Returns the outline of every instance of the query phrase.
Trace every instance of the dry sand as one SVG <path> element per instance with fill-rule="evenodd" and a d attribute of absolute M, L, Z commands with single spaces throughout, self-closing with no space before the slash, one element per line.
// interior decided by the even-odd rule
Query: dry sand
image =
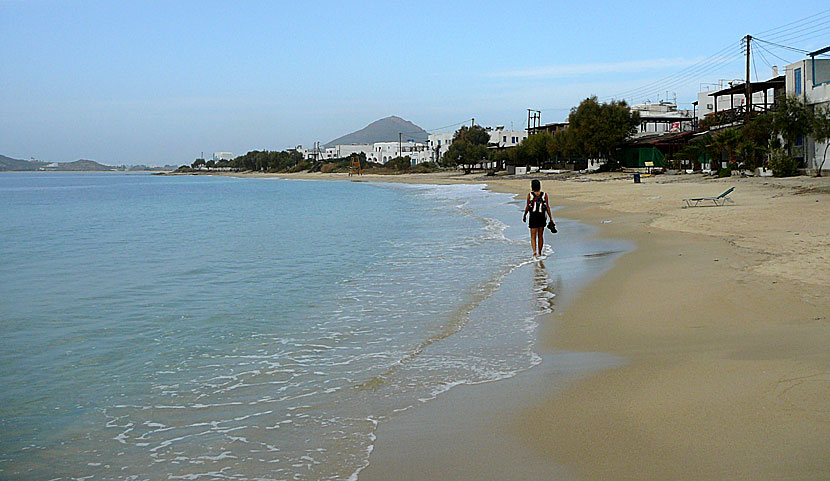
<path fill-rule="evenodd" d="M 653 176 L 636 185 L 625 174 L 595 174 L 562 181 L 541 177 L 554 205 L 567 206 L 556 214 L 601 226 L 601 235 L 631 240 L 638 248 L 620 258 L 613 269 L 540 327 L 538 349 L 546 360 L 541 367 L 507 381 L 457 389 L 420 409 L 380 426 L 376 449 L 360 480 L 421 479 L 765 479 L 830 479 L 830 192 L 829 180 L 803 177 L 787 179 L 753 178 L 711 179 L 696 175 Z M 487 183 L 490 189 L 525 195 L 530 177 L 513 180 L 437 174 L 398 177 L 382 176 L 361 179 L 426 183 L 467 182 Z M 555 367 L 569 353 L 606 352 L 625 361 L 557 387 L 568 373 Z M 682 198 L 718 194 L 734 185 L 735 205 L 682 209 Z M 308 178 L 346 178 L 310 174 Z"/>

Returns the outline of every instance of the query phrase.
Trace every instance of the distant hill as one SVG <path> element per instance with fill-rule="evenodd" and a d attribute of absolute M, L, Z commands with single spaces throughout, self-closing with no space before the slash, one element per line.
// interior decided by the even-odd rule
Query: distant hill
<path fill-rule="evenodd" d="M 73 162 L 51 163 L 40 161 L 36 161 L 15 159 L 0 155 L 0 171 L 97 171 L 113 171 L 114 167 L 101 164 L 97 162 L 89 160 L 78 160 Z"/>
<path fill-rule="evenodd" d="M 14 159 L 0 154 L 0 171 L 35 171 L 48 164 L 46 162 L 34 161 L 30 161 L 18 159 Z"/>
<path fill-rule="evenodd" d="M 371 144 L 376 142 L 395 141 L 399 141 L 399 133 L 403 134 L 402 138 L 404 141 L 411 140 L 418 142 L 426 142 L 428 139 L 428 133 L 420 127 L 413 123 L 396 116 L 391 116 L 373 122 L 362 129 L 335 139 L 327 143 L 326 146 L 357 144 Z"/>
<path fill-rule="evenodd" d="M 110 171 L 114 170 L 114 167 L 101 164 L 95 161 L 82 159 L 73 162 L 61 163 L 57 163 L 57 167 L 53 168 L 46 167 L 48 170 L 71 171 Z"/>

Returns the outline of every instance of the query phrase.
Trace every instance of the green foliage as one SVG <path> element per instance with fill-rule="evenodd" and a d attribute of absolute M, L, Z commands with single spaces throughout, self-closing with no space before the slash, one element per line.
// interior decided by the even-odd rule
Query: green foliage
<path fill-rule="evenodd" d="M 708 133 L 691 141 L 675 154 L 675 158 L 689 160 L 694 166 L 702 157 L 711 156 L 712 150 L 710 146 L 713 140 L 712 135 Z"/>
<path fill-rule="evenodd" d="M 400 171 L 409 171 L 411 167 L 411 158 L 408 156 L 402 157 L 398 156 L 388 161 L 384 164 L 385 168 Z"/>
<path fill-rule="evenodd" d="M 198 169 L 202 166 L 206 165 L 205 159 L 201 158 L 198 158 L 194 160 L 194 162 L 190 166 L 194 169 Z"/>
<path fill-rule="evenodd" d="M 519 145 L 515 147 L 517 157 L 521 159 L 523 165 L 529 165 L 540 166 L 552 156 L 548 148 L 548 144 L 553 141 L 553 135 L 547 132 L 543 132 L 528 136 Z"/>
<path fill-rule="evenodd" d="M 306 160 L 302 160 L 296 164 L 288 169 L 287 171 L 290 173 L 300 172 L 310 170 L 312 167 L 312 163 Z"/>
<path fill-rule="evenodd" d="M 781 135 L 789 152 L 792 156 L 793 149 L 798 139 L 803 137 L 809 134 L 812 126 L 812 112 L 803 100 L 795 96 L 787 96 L 775 102 L 771 123 L 773 130 Z"/>
<path fill-rule="evenodd" d="M 490 135 L 484 127 L 477 125 L 471 127 L 463 126 L 457 131 L 455 133 L 453 137 L 453 143 L 454 143 L 460 140 L 465 141 L 473 145 L 480 145 L 487 146 L 490 140 Z"/>
<path fill-rule="evenodd" d="M 639 122 L 639 113 L 631 112 L 625 101 L 614 101 L 600 104 L 595 96 L 583 100 L 579 106 L 571 109 L 568 131 L 573 145 L 581 155 L 591 158 L 603 158 L 610 159 L 614 151 L 633 135 Z"/>
<path fill-rule="evenodd" d="M 782 148 L 778 148 L 773 151 L 769 161 L 769 165 L 775 177 L 787 177 L 796 175 L 798 166 L 798 162 Z"/>
<path fill-rule="evenodd" d="M 711 137 L 709 145 L 714 160 L 720 161 L 723 153 L 727 153 L 729 157 L 729 165 L 736 165 L 736 152 L 739 145 L 742 141 L 741 133 L 740 129 L 731 128 L 723 130 Z M 715 166 L 711 167 L 714 171 Z"/>
<path fill-rule="evenodd" d="M 307 170 L 312 167 L 310 163 L 304 161 L 302 154 L 294 150 L 288 151 L 258 151 L 254 150 L 249 152 L 230 161 L 229 166 L 238 170 L 282 172 L 289 171 L 299 171 L 295 168 L 302 163 L 307 167 L 298 170 Z"/>
<path fill-rule="evenodd" d="M 468 141 L 461 135 L 458 139 L 453 141 L 448 150 L 444 155 L 442 159 L 444 165 L 450 167 L 454 167 L 462 165 L 469 165 L 478 163 L 488 159 L 488 150 L 485 144 L 475 144 Z"/>
<path fill-rule="evenodd" d="M 720 168 L 717 173 L 717 177 L 720 178 L 731 177 L 732 169 L 730 168 Z"/>
<path fill-rule="evenodd" d="M 409 173 L 429 173 L 439 171 L 440 169 L 439 165 L 435 162 L 424 162 L 411 167 Z"/>
<path fill-rule="evenodd" d="M 828 143 L 825 147 L 822 159 L 817 169 L 817 176 L 821 176 L 821 171 L 827 158 L 828 147 L 830 149 L 830 120 L 830 107 L 825 106 L 815 109 L 812 119 L 811 131 L 813 139 L 816 143 Z"/>

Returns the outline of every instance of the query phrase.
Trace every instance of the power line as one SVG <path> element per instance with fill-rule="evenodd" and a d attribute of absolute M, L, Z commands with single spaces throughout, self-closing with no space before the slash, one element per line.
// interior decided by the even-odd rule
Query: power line
<path fill-rule="evenodd" d="M 642 90 L 653 90 L 655 86 L 660 85 L 676 77 L 682 77 L 700 68 L 710 65 L 713 61 L 717 62 L 719 57 L 723 57 L 727 53 L 735 48 L 734 44 L 730 44 L 708 57 L 673 74 L 644 85 L 640 87 L 621 92 L 617 94 L 604 97 L 602 99 L 619 98 L 624 98 Z"/>
<path fill-rule="evenodd" d="M 756 82 L 760 81 L 759 80 L 757 71 L 757 67 L 755 61 L 755 56 L 751 56 L 752 64 L 754 70 Z"/>
<path fill-rule="evenodd" d="M 763 62 L 764 62 L 771 70 L 773 66 L 772 65 L 766 58 L 763 54 L 762 50 L 758 49 L 757 48 L 756 52 Z"/>
<path fill-rule="evenodd" d="M 777 43 L 771 42 L 767 40 L 753 37 L 753 39 L 762 42 L 781 48 L 793 51 L 800 53 L 806 54 L 811 53 L 807 50 L 801 49 L 794 47 L 783 45 Z"/>
<path fill-rule="evenodd" d="M 761 35 L 769 34 L 770 37 L 780 34 L 779 30 L 786 31 L 794 30 L 799 28 L 803 25 L 796 25 L 811 19 L 822 16 L 830 12 L 830 9 L 828 9 L 808 16 L 798 20 L 770 29 L 758 33 Z M 808 22 L 805 24 L 814 23 L 812 22 Z"/>
<path fill-rule="evenodd" d="M 723 56 L 707 64 L 699 65 L 693 69 L 683 73 L 678 73 L 668 77 L 660 81 L 653 82 L 639 88 L 630 90 L 619 96 L 605 97 L 606 98 L 620 97 L 625 98 L 638 98 L 654 92 L 678 87 L 689 83 L 704 75 L 717 71 L 742 56 L 736 53 L 730 56 Z"/>
<path fill-rule="evenodd" d="M 830 31 L 830 20 L 827 23 L 816 26 L 812 29 L 799 31 L 787 36 L 773 38 L 771 39 L 777 42 L 785 42 L 789 43 L 795 40 L 803 39 L 802 42 L 811 39 L 825 36 L 824 32 Z"/>
<path fill-rule="evenodd" d="M 794 63 L 781 57 L 776 54 L 767 48 L 762 44 L 757 44 L 755 45 L 764 51 L 777 58 L 785 63 L 785 65 L 787 64 Z"/>

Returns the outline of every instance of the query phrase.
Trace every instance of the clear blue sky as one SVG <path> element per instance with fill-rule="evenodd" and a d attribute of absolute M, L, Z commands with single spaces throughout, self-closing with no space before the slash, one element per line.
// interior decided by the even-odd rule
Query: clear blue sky
<path fill-rule="evenodd" d="M 766 36 L 809 51 L 830 44 L 830 15 L 826 0 L 784 3 L 723 0 L 714 5 L 698 2 L 387 2 L 57 2 L 0 0 L 0 155 L 60 162 L 86 158 L 112 165 L 144 163 L 153 165 L 189 163 L 202 152 L 231 151 L 238 155 L 253 149 L 277 150 L 331 140 L 385 116 L 398 115 L 430 130 L 475 117 L 478 124 L 524 127 L 528 108 L 542 109 L 542 122 L 564 120 L 570 108 L 589 95 L 610 96 L 656 82 L 627 100 L 654 100 L 676 91 L 681 107 L 693 101 L 701 83 L 744 77 L 739 41 L 743 36 L 781 27 Z M 787 62 L 802 59 L 803 54 L 769 46 Z M 762 80 L 770 77 L 770 67 L 758 56 L 754 67 Z M 711 56 L 718 61 L 715 69 L 695 64 Z M 678 82 L 658 82 L 673 73 L 682 77 Z M 770 63 L 783 67 L 785 61 L 766 55 Z M 812 15 L 811 20 L 786 26 Z"/>

